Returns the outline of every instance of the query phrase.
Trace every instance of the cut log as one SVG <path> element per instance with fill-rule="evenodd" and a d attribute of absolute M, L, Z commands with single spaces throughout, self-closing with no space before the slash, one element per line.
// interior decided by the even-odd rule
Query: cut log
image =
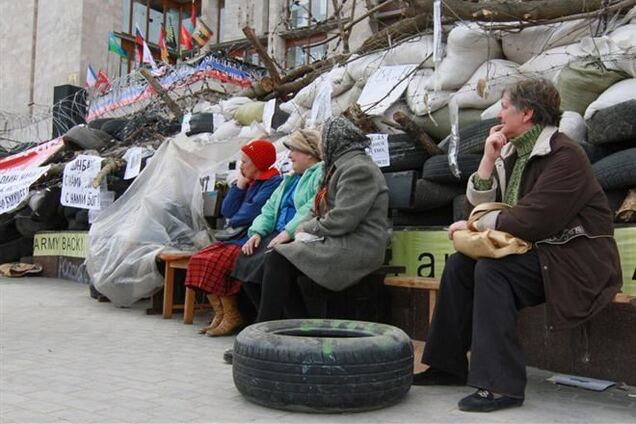
<path fill-rule="evenodd" d="M 380 132 L 378 128 L 370 117 L 363 112 L 357 103 L 353 103 L 343 112 L 343 116 L 344 116 L 365 133 L 369 134 L 376 133 Z"/>
<path fill-rule="evenodd" d="M 636 212 L 636 188 L 629 189 L 629 191 L 625 199 L 616 214 L 617 220 L 624 222 L 630 222 Z"/>
<path fill-rule="evenodd" d="M 397 123 L 401 125 L 403 130 L 412 137 L 419 142 L 430 156 L 444 154 L 443 150 L 437 146 L 427 133 L 421 128 L 408 116 L 403 112 L 399 111 L 394 113 L 393 118 Z"/>

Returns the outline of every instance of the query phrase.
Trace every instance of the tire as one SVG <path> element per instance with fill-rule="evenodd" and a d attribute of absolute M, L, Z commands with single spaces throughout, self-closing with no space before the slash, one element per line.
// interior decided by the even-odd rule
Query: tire
<path fill-rule="evenodd" d="M 424 213 L 404 210 L 395 211 L 391 219 L 394 228 L 399 227 L 443 227 L 448 226 L 454 222 L 452 203 L 433 209 L 426 210 Z"/>
<path fill-rule="evenodd" d="M 462 220 L 468 220 L 470 205 L 465 194 L 457 196 L 453 199 L 453 220 L 454 222 Z"/>
<path fill-rule="evenodd" d="M 482 156 L 478 154 L 460 154 L 457 158 L 457 162 L 460 172 L 460 177 L 456 178 L 451 172 L 447 155 L 439 155 L 429 158 L 424 164 L 422 171 L 422 178 L 435 182 L 442 183 L 453 183 L 466 182 L 471 174 L 477 171 Z"/>
<path fill-rule="evenodd" d="M 413 190 L 417 176 L 415 171 L 404 171 L 400 172 L 383 173 L 384 175 L 389 192 L 389 209 L 397 209 L 410 208 L 412 205 L 412 200 Z"/>
<path fill-rule="evenodd" d="M 99 118 L 91 121 L 87 123 L 87 127 L 94 129 L 101 129 L 104 124 L 112 120 L 114 118 Z"/>
<path fill-rule="evenodd" d="M 116 119 L 115 118 L 106 122 L 102 125 L 100 129 L 118 140 L 123 140 L 124 129 L 128 121 L 127 119 L 120 119 L 122 118 Z"/>
<path fill-rule="evenodd" d="M 16 224 L 15 213 L 9 213 L 0 215 L 0 244 L 6 243 L 10 241 L 15 240 L 21 237 L 21 235 L 16 228 Z"/>
<path fill-rule="evenodd" d="M 235 386 L 246 399 L 264 406 L 293 411 L 328 413 L 356 412 L 382 408 L 399 402 L 408 391 L 412 383 L 413 361 L 413 348 L 409 337 L 400 329 L 387 325 L 358 321 L 313 319 L 272 321 L 255 324 L 244 329 L 235 340 L 233 358 L 233 375 Z"/>
<path fill-rule="evenodd" d="M 414 194 L 413 210 L 424 211 L 441 207 L 450 204 L 455 197 L 465 192 L 465 187 L 458 184 L 446 184 L 433 182 L 425 179 L 417 179 Z"/>
<path fill-rule="evenodd" d="M 48 231 L 64 229 L 67 225 L 65 219 L 56 215 L 46 221 L 40 221 L 35 218 L 30 208 L 26 208 L 17 214 L 16 215 L 16 227 L 19 233 L 24 237 L 29 238 L 33 238 L 35 234 L 41 231 Z"/>
<path fill-rule="evenodd" d="M 63 135 L 64 144 L 72 150 L 99 150 L 105 147 L 107 147 L 113 137 L 109 134 L 99 129 L 95 129 L 83 126 L 75 126 Z"/>
<path fill-rule="evenodd" d="M 636 116 L 636 100 L 630 100 L 598 111 L 587 121 L 588 127 L 588 142 L 595 145 L 619 142 L 624 141 L 632 141 L 636 140 L 636 121 L 633 116 Z"/>
<path fill-rule="evenodd" d="M 463 129 L 460 128 L 459 134 L 460 136 L 460 140 L 458 152 L 460 154 L 481 154 L 483 153 L 485 141 L 489 134 L 490 128 L 499 123 L 499 118 L 491 118 L 470 125 Z M 446 152 L 448 152 L 449 137 L 447 137 L 438 145 Z"/>
<path fill-rule="evenodd" d="M 428 157 L 427 153 L 419 143 L 407 134 L 395 134 L 388 136 L 388 140 L 390 159 L 390 166 L 381 168 L 384 173 L 391 172 L 395 172 L 411 170 L 420 170 L 423 164 Z"/>
<path fill-rule="evenodd" d="M 636 148 L 633 148 L 617 152 L 593 164 L 592 166 L 594 173 L 604 190 L 622 189 L 636 186 Z"/>
<path fill-rule="evenodd" d="M 33 212 L 33 217 L 40 221 L 49 221 L 55 219 L 58 214 L 58 207 L 60 203 L 61 187 L 57 186 L 53 186 L 45 189 L 34 191 L 29 200 L 29 205 Z"/>
<path fill-rule="evenodd" d="M 23 237 L 0 245 L 0 264 L 19 261 L 23 257 L 33 256 L 33 238 L 25 238 Z"/>

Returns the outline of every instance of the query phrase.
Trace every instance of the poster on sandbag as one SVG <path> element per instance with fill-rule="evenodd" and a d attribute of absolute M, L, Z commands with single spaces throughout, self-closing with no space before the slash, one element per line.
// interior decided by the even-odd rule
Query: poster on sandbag
<path fill-rule="evenodd" d="M 49 170 L 50 166 L 36 167 L 25 169 L 12 170 L 4 172 L 0 172 L 0 214 L 8 212 L 14 209 L 22 203 L 28 196 L 30 186 Z"/>
<path fill-rule="evenodd" d="M 64 169 L 61 197 L 61 204 L 64 206 L 93 210 L 98 210 L 101 208 L 100 201 L 100 188 L 93 188 L 92 183 L 94 179 L 100 171 L 102 158 L 88 155 L 79 155 L 77 158 L 67 164 Z"/>
<path fill-rule="evenodd" d="M 418 65 L 397 65 L 393 66 L 382 66 L 370 76 L 357 102 L 364 113 L 377 116 L 381 115 L 396 101 L 400 98 L 408 86 L 414 70 Z"/>

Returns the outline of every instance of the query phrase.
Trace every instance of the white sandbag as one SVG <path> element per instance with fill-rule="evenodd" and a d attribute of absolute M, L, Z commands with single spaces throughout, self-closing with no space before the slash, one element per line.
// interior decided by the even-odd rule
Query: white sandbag
<path fill-rule="evenodd" d="M 501 102 L 497 101 L 485 110 L 482 112 L 480 116 L 481 120 L 485 120 L 489 119 L 496 118 L 498 117 L 501 110 Z"/>
<path fill-rule="evenodd" d="M 350 59 L 346 66 L 346 70 L 351 79 L 353 80 L 356 86 L 363 88 L 370 76 L 382 65 L 383 59 L 387 52 L 378 52 Z"/>
<path fill-rule="evenodd" d="M 426 86 L 428 79 L 432 77 L 433 73 L 433 69 L 423 69 L 416 72 L 410 82 L 406 92 L 406 101 L 411 111 L 418 116 L 433 112 L 447 105 L 450 98 L 455 92 L 450 91 L 435 91 L 427 89 Z"/>
<path fill-rule="evenodd" d="M 399 44 L 387 51 L 382 63 L 384 65 L 392 65 L 415 64 L 430 68 L 434 67 L 433 56 L 433 35 L 422 35 Z"/>
<path fill-rule="evenodd" d="M 280 126 L 277 130 L 277 132 L 288 134 L 292 133 L 295 129 L 303 128 L 309 113 L 311 111 L 303 108 L 302 110 L 292 113 L 284 124 Z"/>
<path fill-rule="evenodd" d="M 221 112 L 221 108 L 217 105 L 212 105 L 210 102 L 206 101 L 201 101 L 196 104 L 192 109 L 192 113 L 219 113 Z"/>
<path fill-rule="evenodd" d="M 619 54 L 615 59 L 617 69 L 627 72 L 629 75 L 636 78 L 636 23 L 617 28 L 607 36 L 620 50 Z"/>
<path fill-rule="evenodd" d="M 592 36 L 596 34 L 596 28 L 598 24 L 589 20 L 582 19 L 545 25 L 529 27 L 524 29 L 519 32 L 502 32 L 502 46 L 505 57 L 509 60 L 522 64 L 539 54 L 555 47 L 571 44 L 576 42 L 585 36 Z"/>
<path fill-rule="evenodd" d="M 598 98 L 588 106 L 583 117 L 587 120 L 593 117 L 596 111 L 604 109 L 629 100 L 634 100 L 636 97 L 636 78 L 632 78 L 630 79 L 622 80 L 606 89 L 604 92 L 600 94 Z"/>
<path fill-rule="evenodd" d="M 348 107 L 356 102 L 360 96 L 362 88 L 354 85 L 352 88 L 338 96 L 332 98 L 332 104 L 331 102 L 332 112 L 332 116 L 337 116 L 343 113 Z"/>
<path fill-rule="evenodd" d="M 324 74 L 319 77 L 311 83 L 299 91 L 294 98 L 295 103 L 307 109 L 312 108 L 313 103 L 320 86 L 324 81 L 329 80 L 331 81 L 332 91 L 332 96 L 336 96 L 346 91 L 354 85 L 354 81 L 347 72 L 345 66 L 339 66 Z"/>
<path fill-rule="evenodd" d="M 285 112 L 289 114 L 291 114 L 295 112 L 303 111 L 307 108 L 304 108 L 299 105 L 293 99 L 286 102 L 280 104 L 280 109 Z"/>
<path fill-rule="evenodd" d="M 242 139 L 250 140 L 262 138 L 267 137 L 267 133 L 262 123 L 253 122 L 250 126 L 242 126 L 237 138 Z"/>
<path fill-rule="evenodd" d="M 500 59 L 494 59 L 486 62 L 479 67 L 464 86 L 454 95 L 459 108 L 485 108 L 498 101 L 501 97 L 503 90 L 508 86 L 519 80 L 525 78 L 518 72 L 518 64 L 511 61 Z"/>
<path fill-rule="evenodd" d="M 226 141 L 238 136 L 242 127 L 234 120 L 232 119 L 222 124 L 216 129 L 212 135 L 215 140 L 220 141 Z"/>
<path fill-rule="evenodd" d="M 411 111 L 405 101 L 397 101 L 385 111 L 383 115 L 372 118 L 373 123 L 377 126 L 381 133 L 390 134 L 401 134 L 405 132 L 393 126 L 400 126 L 393 118 L 393 114 L 398 111 L 405 113 L 410 118 L 418 125 L 423 125 L 427 118 L 415 116 Z"/>
<path fill-rule="evenodd" d="M 525 62 L 518 68 L 519 72 L 528 77 L 533 78 L 544 78 L 554 82 L 556 81 L 560 72 L 568 63 L 579 60 L 588 54 L 580 48 L 579 43 L 556 47 L 545 51 Z"/>
<path fill-rule="evenodd" d="M 222 101 L 218 104 L 221 106 L 222 112 L 225 118 L 229 120 L 233 118 L 233 115 L 237 108 L 242 105 L 253 102 L 253 100 L 247 97 L 232 97 L 232 98 Z"/>
<path fill-rule="evenodd" d="M 579 113 L 572 111 L 563 111 L 559 125 L 559 131 L 565 134 L 573 140 L 579 143 L 587 142 L 587 126 L 584 119 Z"/>
<path fill-rule="evenodd" d="M 332 97 L 338 96 L 348 90 L 354 85 L 354 81 L 347 72 L 345 66 L 339 66 L 332 69 L 326 76 L 331 80 L 332 87 L 331 92 Z"/>

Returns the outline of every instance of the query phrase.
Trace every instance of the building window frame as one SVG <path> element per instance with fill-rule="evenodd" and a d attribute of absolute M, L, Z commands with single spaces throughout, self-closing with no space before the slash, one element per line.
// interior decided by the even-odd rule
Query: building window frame
<path fill-rule="evenodd" d="M 305 28 L 317 25 L 327 19 L 329 11 L 329 0 L 287 0 L 286 5 L 286 13 L 288 30 L 293 30 Z M 300 12 L 296 20 L 294 17 L 294 12 Z M 305 24 L 294 21 L 306 20 Z M 321 6 L 320 10 L 316 10 L 316 6 Z"/>

